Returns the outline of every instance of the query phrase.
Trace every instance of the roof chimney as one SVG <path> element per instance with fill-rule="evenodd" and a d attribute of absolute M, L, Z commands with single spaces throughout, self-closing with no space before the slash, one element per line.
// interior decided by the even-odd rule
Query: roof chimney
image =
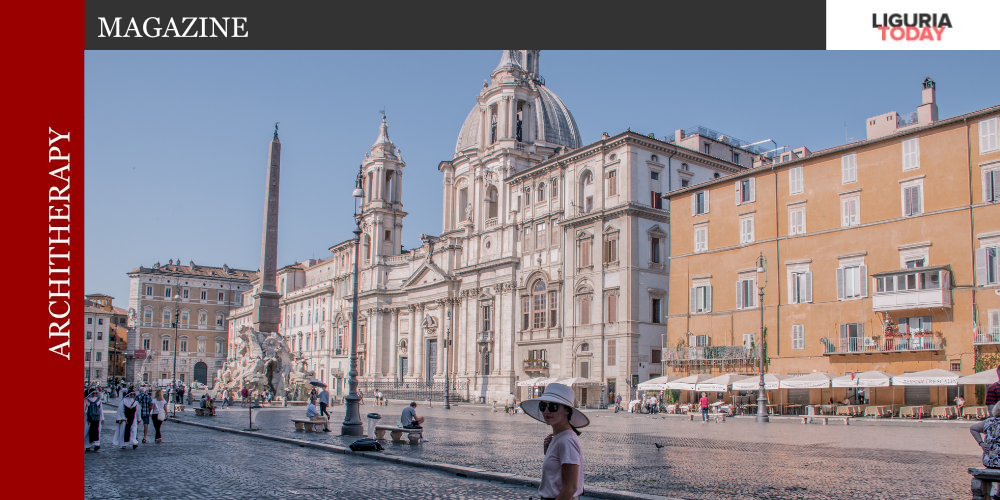
<path fill-rule="evenodd" d="M 917 108 L 918 116 L 918 122 L 921 126 L 930 124 L 938 120 L 938 108 L 936 102 L 936 86 L 934 81 L 930 77 L 926 77 L 922 84 L 922 104 Z"/>

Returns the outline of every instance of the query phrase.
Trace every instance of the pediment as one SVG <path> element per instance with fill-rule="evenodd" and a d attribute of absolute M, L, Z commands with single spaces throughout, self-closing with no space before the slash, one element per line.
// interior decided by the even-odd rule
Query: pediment
<path fill-rule="evenodd" d="M 444 282 L 450 279 L 445 272 L 432 263 L 424 262 L 411 276 L 402 283 L 401 288 L 405 289 L 435 283 Z"/>

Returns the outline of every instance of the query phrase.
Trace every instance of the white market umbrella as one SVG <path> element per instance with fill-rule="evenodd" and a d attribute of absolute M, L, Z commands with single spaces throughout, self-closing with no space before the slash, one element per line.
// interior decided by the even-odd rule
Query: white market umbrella
<path fill-rule="evenodd" d="M 666 389 L 665 385 L 670 382 L 678 379 L 680 377 L 669 375 L 654 378 L 641 383 L 636 387 L 640 391 L 647 391 L 651 390 L 658 391 L 662 391 Z"/>
<path fill-rule="evenodd" d="M 790 377 L 779 382 L 779 388 L 829 388 L 831 380 L 838 377 L 838 375 L 822 372 L 815 372 L 804 375 Z"/>
<path fill-rule="evenodd" d="M 892 377 L 892 385 L 915 386 L 942 386 L 957 385 L 960 374 L 942 369 L 931 369 Z"/>
<path fill-rule="evenodd" d="M 760 378 L 758 374 L 757 376 L 751 376 L 745 379 L 732 383 L 732 390 L 740 390 L 751 391 L 759 389 Z M 766 390 L 771 390 L 778 389 L 780 381 L 789 377 L 787 375 L 771 374 L 769 373 L 764 375 L 765 387 Z"/>
<path fill-rule="evenodd" d="M 664 388 L 674 390 L 696 390 L 697 384 L 705 381 L 711 378 L 708 374 L 695 374 L 666 383 Z"/>
<path fill-rule="evenodd" d="M 750 376 L 734 374 L 725 374 L 704 381 L 697 384 L 696 389 L 698 391 L 715 392 L 723 392 L 729 390 L 729 386 L 735 382 L 750 378 Z M 759 377 L 757 377 L 758 385 L 759 388 Z"/>
<path fill-rule="evenodd" d="M 572 387 L 585 386 L 600 386 L 604 384 L 602 382 L 582 377 L 573 377 L 571 378 L 562 378 L 554 380 L 548 383 L 558 383 Z"/>
<path fill-rule="evenodd" d="M 890 386 L 890 382 L 893 375 L 879 371 L 866 371 L 868 372 L 856 373 L 853 378 L 848 375 L 837 377 L 831 380 L 832 387 L 886 387 Z"/>
<path fill-rule="evenodd" d="M 990 385 L 998 382 L 998 377 L 995 369 L 991 369 L 985 371 L 979 372 L 972 375 L 964 376 L 960 377 L 957 382 L 960 385 Z"/>
<path fill-rule="evenodd" d="M 538 381 L 543 379 L 541 377 L 534 377 L 529 379 L 517 382 L 517 387 L 532 387 L 538 385 Z"/>

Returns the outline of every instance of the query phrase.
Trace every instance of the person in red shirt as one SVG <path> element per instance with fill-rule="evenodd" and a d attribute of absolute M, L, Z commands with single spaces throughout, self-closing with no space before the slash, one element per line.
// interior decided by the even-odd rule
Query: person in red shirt
<path fill-rule="evenodd" d="M 699 402 L 702 414 L 703 419 L 703 423 L 707 423 L 708 419 L 709 401 L 707 397 L 707 393 L 703 392 Z"/>

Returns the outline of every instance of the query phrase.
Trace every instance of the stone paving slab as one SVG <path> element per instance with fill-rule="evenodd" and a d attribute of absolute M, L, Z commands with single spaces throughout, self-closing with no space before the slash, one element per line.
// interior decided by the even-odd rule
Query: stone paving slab
<path fill-rule="evenodd" d="M 84 490 L 86 499 L 245 499 L 252 498 L 275 499 L 394 499 L 437 500 L 491 499 L 504 500 L 538 498 L 537 489 L 516 484 L 460 478 L 451 474 L 362 458 L 211 430 L 166 421 L 163 425 L 164 444 L 140 444 L 139 448 L 122 450 L 110 445 L 112 434 L 106 426 L 102 435 L 102 447 L 99 453 L 85 452 L 84 471 Z"/>
<path fill-rule="evenodd" d="M 980 465 L 978 449 L 968 432 L 968 423 L 919 423 L 902 421 L 852 422 L 851 426 L 804 425 L 792 419 L 757 425 L 752 419 L 732 418 L 721 424 L 703 424 L 678 417 L 638 415 L 590 410 L 592 425 L 584 430 L 581 439 L 585 455 L 585 483 L 588 488 L 602 488 L 686 499 L 815 499 L 838 498 L 881 499 L 931 499 L 968 498 L 969 477 L 965 469 Z M 417 414 L 428 418 L 426 435 L 431 441 L 420 446 L 388 443 L 386 453 L 528 477 L 539 477 L 542 457 L 541 443 L 549 428 L 523 415 L 509 416 L 481 406 L 454 406 L 450 411 L 421 404 Z M 304 408 L 266 408 L 255 414 L 255 425 L 265 434 L 345 446 L 356 438 L 336 435 L 345 409 L 333 407 L 332 433 L 308 433 L 294 431 L 290 418 L 302 418 Z M 180 418 L 234 428 L 247 428 L 247 409 L 238 408 L 219 410 L 217 417 L 195 417 L 192 412 L 179 413 Z M 362 406 L 362 416 L 372 410 L 383 414 L 382 423 L 394 423 L 405 404 L 392 402 L 389 407 Z"/>

